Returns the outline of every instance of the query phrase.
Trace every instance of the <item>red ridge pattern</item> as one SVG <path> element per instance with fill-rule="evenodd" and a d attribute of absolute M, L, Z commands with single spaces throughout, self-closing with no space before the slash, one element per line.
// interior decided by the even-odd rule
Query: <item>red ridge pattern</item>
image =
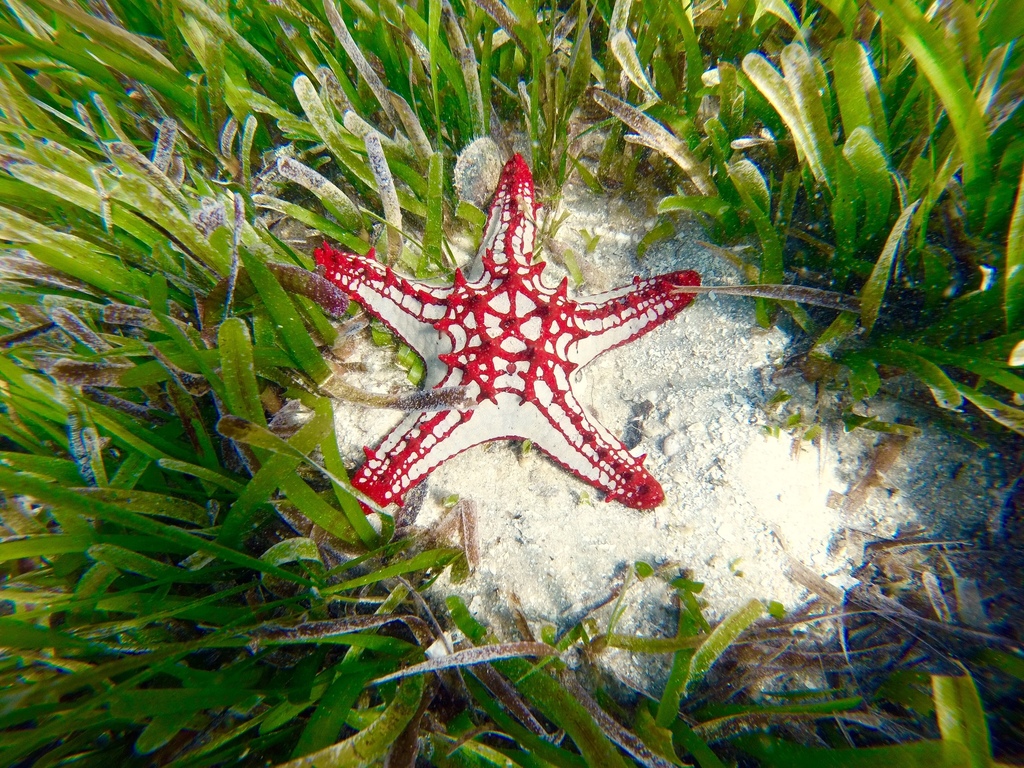
<path fill-rule="evenodd" d="M 379 504 L 400 503 L 406 493 L 442 462 L 471 447 L 495 439 L 528 439 L 565 468 L 606 493 L 606 498 L 640 510 L 654 508 L 665 498 L 660 484 L 643 466 L 644 456 L 634 457 L 621 442 L 584 412 L 572 390 L 572 373 L 604 352 L 636 339 L 676 315 L 692 301 L 694 295 L 672 293 L 676 285 L 700 285 L 698 273 L 684 270 L 645 280 L 578 302 L 567 297 L 567 280 L 552 289 L 542 281 L 543 264 L 533 264 L 537 206 L 531 172 L 522 157 L 516 154 L 505 166 L 494 197 L 477 260 L 469 277 L 457 270 L 452 287 L 438 287 L 401 277 L 373 259 L 337 250 L 325 243 L 314 255 L 325 276 L 397 333 L 425 359 L 427 387 L 466 386 L 477 405 L 473 409 L 410 414 L 375 450 L 366 448 L 367 460 L 352 478 L 353 485 Z"/>

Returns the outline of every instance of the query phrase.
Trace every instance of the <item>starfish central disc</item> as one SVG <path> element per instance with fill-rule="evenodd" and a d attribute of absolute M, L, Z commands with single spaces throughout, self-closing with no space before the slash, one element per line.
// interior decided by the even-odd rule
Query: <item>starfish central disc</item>
<path fill-rule="evenodd" d="M 694 295 L 674 292 L 675 286 L 700 284 L 699 276 L 690 270 L 643 280 L 585 300 L 569 300 L 566 280 L 553 289 L 542 282 L 542 264 L 533 264 L 536 207 L 532 175 L 523 159 L 517 154 L 505 165 L 490 210 L 481 247 L 469 277 L 456 270 L 454 285 L 441 287 L 401 277 L 372 258 L 341 252 L 325 244 L 314 253 L 324 275 L 399 335 L 425 359 L 428 387 L 464 386 L 476 405 L 474 409 L 411 414 L 374 450 L 367 449 L 367 460 L 352 478 L 353 485 L 379 504 L 400 503 L 406 492 L 444 461 L 474 445 L 497 439 L 528 439 L 575 475 L 606 491 L 606 498 L 639 509 L 654 508 L 665 498 L 659 482 L 643 468 L 643 456 L 634 457 L 621 442 L 583 411 L 572 390 L 572 373 L 606 351 L 635 339 L 670 319 L 691 302 Z"/>
<path fill-rule="evenodd" d="M 521 401 L 536 401 L 538 396 L 555 390 L 568 391 L 568 375 L 579 366 L 557 354 L 556 345 L 560 339 L 563 347 L 573 339 L 573 319 L 564 284 L 554 291 L 541 282 L 542 265 L 534 265 L 524 275 L 514 274 L 489 286 L 468 285 L 458 272 L 455 286 L 448 300 L 448 313 L 434 326 L 449 337 L 453 351 L 438 356 L 450 369 L 462 371 L 461 384 L 470 388 L 472 396 L 497 403 L 498 394 L 507 393 L 518 396 Z"/>

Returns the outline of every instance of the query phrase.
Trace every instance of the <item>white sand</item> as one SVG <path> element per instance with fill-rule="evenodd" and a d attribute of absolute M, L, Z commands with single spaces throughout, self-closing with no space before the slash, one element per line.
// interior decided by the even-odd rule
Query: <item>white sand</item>
<path fill-rule="evenodd" d="M 719 617 L 751 598 L 780 601 L 790 610 L 809 596 L 785 575 L 790 555 L 842 588 L 850 586 L 865 541 L 891 536 L 912 522 L 947 531 L 982 526 L 1003 497 L 994 457 L 918 418 L 925 433 L 910 442 L 884 480 L 855 511 L 841 511 L 834 502 L 861 478 L 878 433 L 830 427 L 818 444 L 765 434 L 764 425 L 779 423 L 778 415 L 767 416 L 762 406 L 783 386 L 795 396 L 784 411 L 814 412 L 813 390 L 796 375 L 772 382 L 787 353 L 788 336 L 777 328 L 765 331 L 755 324 L 751 298 L 699 296 L 679 317 L 634 343 L 608 353 L 584 370 L 575 391 L 593 415 L 621 436 L 634 405 L 648 400 L 654 407 L 644 422 L 639 449 L 648 453 L 646 465 L 663 484 L 667 501 L 655 511 L 640 512 L 600 500 L 602 495 L 534 450 L 527 456 L 507 441 L 475 447 L 448 462 L 428 477 L 428 495 L 417 524 L 428 525 L 439 517 L 441 500 L 453 493 L 478 503 L 479 569 L 467 580 L 454 586 L 442 578 L 433 589 L 462 595 L 475 615 L 507 639 L 515 636 L 510 609 L 515 599 L 533 625 L 552 624 L 563 632 L 607 600 L 630 564 L 642 560 L 657 566 L 668 564 L 703 583 L 709 618 Z M 588 198 L 566 201 L 572 213 L 558 234 L 562 242 L 575 248 L 588 279 L 581 296 L 630 282 L 633 274 L 645 276 L 681 269 L 698 269 L 705 284 L 742 282 L 733 269 L 694 242 L 704 236 L 698 226 L 653 249 L 640 264 L 635 259 L 637 241 L 654 223 L 634 218 L 623 204 Z M 625 601 L 629 608 L 617 629 L 645 634 L 672 633 L 673 611 L 664 583 L 654 578 L 630 588 Z M 339 402 L 337 413 L 343 453 L 355 464 L 362 460 L 362 444 L 375 445 L 403 415 Z M 365 343 L 354 354 L 371 368 L 349 382 L 376 391 L 393 391 L 404 381 L 391 364 L 390 352 Z M 601 234 L 596 252 L 585 255 L 580 230 Z M 921 416 L 891 403 L 882 405 L 882 417 Z M 547 273 L 553 286 L 565 272 L 550 264 Z M 634 684 L 644 686 L 644 673 L 637 673 Z"/>

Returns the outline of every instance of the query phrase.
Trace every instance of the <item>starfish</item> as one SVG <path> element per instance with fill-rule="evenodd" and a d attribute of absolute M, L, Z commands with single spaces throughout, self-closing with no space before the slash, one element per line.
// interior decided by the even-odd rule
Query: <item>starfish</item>
<path fill-rule="evenodd" d="M 573 391 L 573 373 L 604 352 L 634 340 L 675 316 L 692 301 L 693 295 L 674 293 L 676 287 L 700 285 L 699 275 L 692 271 L 675 272 L 643 280 L 577 302 L 567 296 L 567 278 L 553 289 L 542 280 L 543 263 L 533 263 L 537 211 L 532 173 L 518 153 L 505 164 L 492 202 L 478 255 L 467 275 L 456 269 L 452 286 L 439 286 L 402 277 L 372 258 L 339 251 L 325 243 L 314 255 L 325 276 L 423 356 L 426 387 L 464 387 L 472 408 L 411 413 L 374 449 L 365 449 L 366 461 L 352 477 L 352 485 L 382 506 L 398 502 L 441 463 L 475 445 L 498 439 L 527 439 L 576 476 L 606 492 L 606 498 L 636 509 L 653 509 L 665 498 L 659 482 L 643 467 L 644 455 L 637 457 L 583 409 Z"/>

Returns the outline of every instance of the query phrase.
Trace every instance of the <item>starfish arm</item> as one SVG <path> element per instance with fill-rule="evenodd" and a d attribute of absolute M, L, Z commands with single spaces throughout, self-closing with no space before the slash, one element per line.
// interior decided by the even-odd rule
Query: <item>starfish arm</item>
<path fill-rule="evenodd" d="M 579 478 L 604 491 L 606 501 L 617 501 L 634 509 L 652 509 L 664 500 L 663 488 L 643 466 L 644 456 L 636 457 L 617 439 L 601 425 L 589 417 L 569 389 L 553 392 L 545 383 L 537 382 L 537 405 L 527 401 L 520 405 L 517 424 L 522 436 L 531 439 L 537 447 Z"/>
<path fill-rule="evenodd" d="M 432 325 L 446 312 L 446 302 L 452 287 L 439 287 L 401 277 L 392 270 L 374 259 L 372 250 L 367 257 L 338 250 L 325 243 L 314 254 L 317 264 L 323 268 L 325 278 L 343 290 L 369 313 L 384 323 L 425 358 L 437 354 L 442 339 Z"/>
<path fill-rule="evenodd" d="M 471 281 L 481 279 L 480 271 L 491 276 L 505 274 L 510 270 L 527 271 L 531 268 L 536 231 L 535 218 L 540 206 L 535 203 L 533 177 L 523 157 L 516 153 L 504 167 L 490 207 L 478 255 L 470 276 Z"/>
<path fill-rule="evenodd" d="M 375 450 L 365 449 L 367 460 L 352 478 L 352 485 L 383 506 L 392 503 L 400 503 L 406 493 L 420 483 L 424 477 L 447 460 L 473 446 L 501 437 L 502 427 L 487 411 L 494 409 L 494 403 L 485 403 L 474 410 L 460 411 L 456 410 L 411 414 L 398 425 Z"/>
<path fill-rule="evenodd" d="M 694 295 L 674 293 L 673 289 L 680 285 L 700 285 L 700 277 L 695 271 L 681 271 L 643 280 L 635 279 L 634 283 L 594 297 L 588 301 L 577 303 L 573 316 L 577 337 L 567 346 L 567 356 L 570 361 L 582 367 L 604 352 L 632 341 L 672 318 L 692 302 Z"/>

